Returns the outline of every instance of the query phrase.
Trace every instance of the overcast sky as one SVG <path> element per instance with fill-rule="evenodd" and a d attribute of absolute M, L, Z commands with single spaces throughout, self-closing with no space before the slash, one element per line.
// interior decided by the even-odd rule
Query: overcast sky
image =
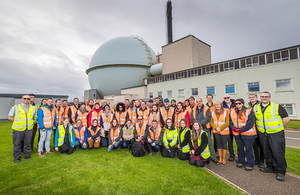
<path fill-rule="evenodd" d="M 15 0 L 11 1 L 0 0 L 0 93 L 26 93 L 68 95 L 70 99 L 83 96 L 83 91 L 90 88 L 87 76 L 85 72 L 95 51 L 105 42 L 116 37 L 137 35 L 143 38 L 154 51 L 161 53 L 161 46 L 166 45 L 166 25 L 165 12 L 167 0 L 91 0 L 87 1 L 73 0 L 59 0 L 43 1 Z M 212 63 L 300 44 L 300 29 L 299 20 L 300 0 L 274 0 L 270 1 L 254 0 L 249 1 L 231 0 L 216 0 L 212 1 L 204 0 L 172 0 L 173 10 L 173 40 L 179 39 L 190 34 L 211 45 L 212 57 Z"/>

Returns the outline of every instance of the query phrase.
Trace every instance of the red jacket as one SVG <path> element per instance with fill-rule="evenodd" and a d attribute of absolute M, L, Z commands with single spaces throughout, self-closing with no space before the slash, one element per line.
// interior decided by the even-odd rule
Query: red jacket
<path fill-rule="evenodd" d="M 101 106 L 98 111 L 94 108 L 92 109 L 88 115 L 88 126 L 91 126 L 92 124 L 91 117 L 92 119 L 92 112 L 94 111 L 100 114 L 99 115 L 99 116 L 101 119 L 102 122 L 101 112 L 102 110 Z M 103 124 L 98 123 L 98 126 L 101 126 Z"/>

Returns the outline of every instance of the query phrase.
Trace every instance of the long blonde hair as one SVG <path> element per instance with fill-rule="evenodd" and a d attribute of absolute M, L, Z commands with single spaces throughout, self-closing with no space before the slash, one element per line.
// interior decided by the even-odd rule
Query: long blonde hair
<path fill-rule="evenodd" d="M 191 138 L 193 140 L 197 140 L 199 138 L 202 127 L 201 122 L 197 120 L 193 123 Z M 199 126 L 199 130 L 195 130 L 194 125 L 196 122 Z"/>

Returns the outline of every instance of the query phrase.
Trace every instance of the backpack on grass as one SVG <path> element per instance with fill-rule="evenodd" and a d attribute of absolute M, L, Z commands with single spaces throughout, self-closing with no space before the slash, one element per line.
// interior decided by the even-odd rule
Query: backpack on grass
<path fill-rule="evenodd" d="M 132 155 L 136 157 L 143 157 L 145 154 L 144 148 L 142 143 L 138 142 L 135 142 L 132 146 Z"/>

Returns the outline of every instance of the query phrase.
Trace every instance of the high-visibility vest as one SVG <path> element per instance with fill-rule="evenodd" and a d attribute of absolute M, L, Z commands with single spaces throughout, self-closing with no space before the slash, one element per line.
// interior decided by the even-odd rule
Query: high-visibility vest
<path fill-rule="evenodd" d="M 85 132 L 86 128 L 84 126 L 81 126 L 81 128 L 80 126 L 78 130 L 78 127 L 74 128 L 75 136 L 75 138 L 78 138 L 82 141 L 84 141 L 85 136 Z"/>
<path fill-rule="evenodd" d="M 160 110 L 161 116 L 162 114 L 162 119 L 164 122 L 165 123 L 167 122 L 165 121 L 169 118 L 173 119 L 172 118 L 174 111 L 174 107 L 170 106 L 169 110 L 168 111 L 167 113 L 167 109 L 166 111 L 165 107 L 161 107 Z"/>
<path fill-rule="evenodd" d="M 214 123 L 217 127 L 221 127 L 222 125 L 226 123 L 226 116 L 229 116 L 228 111 L 227 109 L 223 109 L 224 111 L 219 116 L 219 118 L 217 118 L 217 115 L 215 111 L 212 112 L 212 116 L 211 114 Z M 229 125 L 227 126 L 229 127 L 227 127 L 223 130 L 219 132 L 221 136 L 222 135 L 228 135 L 230 134 Z M 212 128 L 214 129 L 212 129 L 213 133 L 217 133 L 216 129 Z"/>
<path fill-rule="evenodd" d="M 171 147 L 175 146 L 177 144 L 178 134 L 178 130 L 175 128 L 174 130 L 170 130 L 165 127 L 164 128 L 165 132 L 164 130 L 163 142 L 166 147 L 169 143 L 168 141 L 171 141 L 170 144 Z"/>
<path fill-rule="evenodd" d="M 58 126 L 62 124 L 63 123 L 64 115 L 64 110 L 61 106 L 59 110 L 58 109 L 58 108 L 54 106 L 55 112 L 56 112 L 57 122 Z"/>
<path fill-rule="evenodd" d="M 255 106 L 253 110 L 257 120 L 256 119 L 256 124 L 257 128 L 260 132 L 265 133 L 265 131 L 269 134 L 276 133 L 281 131 L 284 130 L 283 122 L 281 117 L 279 114 L 279 104 L 276 104 L 272 102 L 270 102 L 270 103 L 265 110 L 264 113 L 262 112 L 261 108 L 261 104 L 255 105 Z"/>
<path fill-rule="evenodd" d="M 36 122 L 37 118 L 37 113 L 39 108 L 40 108 L 39 104 L 36 104 L 32 107 L 34 107 L 36 115 L 34 119 Z"/>
<path fill-rule="evenodd" d="M 84 110 L 83 114 L 81 110 L 78 110 L 77 113 L 77 120 L 80 119 L 82 123 L 83 126 L 87 128 L 87 117 L 88 113 L 85 111 Z"/>
<path fill-rule="evenodd" d="M 238 118 L 238 114 L 237 114 L 235 109 L 233 109 L 230 114 L 231 120 L 235 128 L 241 128 L 245 126 L 247 121 L 248 121 L 248 118 L 249 114 L 253 111 L 250 109 L 246 109 L 246 112 L 244 113 L 242 113 L 241 118 Z M 256 132 L 255 123 L 252 128 L 240 134 L 248 136 L 253 136 L 257 134 Z M 231 132 L 235 135 L 237 135 L 240 133 L 233 131 Z"/>
<path fill-rule="evenodd" d="M 208 144 L 207 144 L 206 148 L 204 150 L 200 155 L 203 157 L 201 158 L 208 159 L 210 156 L 210 152 Z M 198 147 L 200 147 L 201 143 L 201 137 L 203 133 L 206 133 L 207 137 L 208 136 L 207 132 L 206 132 L 202 130 L 201 130 L 200 134 L 198 138 L 197 143 Z M 194 148 L 194 143 L 192 138 L 191 137 L 191 142 Z M 192 136 L 192 131 L 191 134 Z M 191 150 L 190 153 L 191 155 Z"/>
<path fill-rule="evenodd" d="M 175 117 L 174 124 L 177 129 L 179 129 L 180 125 L 180 123 L 181 119 L 185 119 L 187 113 L 188 113 L 186 109 L 184 112 L 181 112 L 178 114 L 175 113 Z"/>
<path fill-rule="evenodd" d="M 161 131 L 162 128 L 159 126 L 158 126 L 155 133 L 154 132 L 154 131 L 149 130 L 150 134 L 150 138 L 153 140 L 158 140 L 160 135 Z"/>
<path fill-rule="evenodd" d="M 91 112 L 90 111 L 91 119 L 91 125 L 92 123 L 95 119 L 98 121 L 98 126 L 101 126 L 101 122 L 100 124 L 101 118 L 102 116 L 100 115 L 102 115 L 100 110 L 100 112 L 98 112 L 94 110 Z"/>
<path fill-rule="evenodd" d="M 152 110 L 149 115 L 149 120 L 150 118 L 151 122 L 154 120 L 156 120 L 157 121 L 159 126 L 161 126 L 162 125 L 160 121 L 159 119 L 158 121 L 158 118 L 160 114 L 159 110 L 158 109 L 154 115 Z"/>
<path fill-rule="evenodd" d="M 110 129 L 111 123 L 113 119 L 113 113 L 112 115 L 111 111 L 107 117 L 105 113 L 102 113 L 103 126 L 104 130 L 108 131 Z"/>
<path fill-rule="evenodd" d="M 127 131 L 127 129 L 124 125 L 123 130 L 123 135 L 126 135 Z M 134 126 L 132 126 L 131 130 L 131 134 L 135 133 L 134 132 Z"/>
<path fill-rule="evenodd" d="M 207 111 L 209 108 L 208 106 L 204 105 L 203 106 L 203 116 L 206 117 Z M 196 112 L 197 106 L 198 105 L 194 106 L 193 111 L 193 116 L 196 121 Z M 211 126 L 209 122 L 207 125 L 206 123 L 206 128 L 209 128 L 207 129 L 211 128 Z"/>
<path fill-rule="evenodd" d="M 121 111 L 121 115 L 120 112 L 115 112 L 115 117 L 118 121 L 119 125 L 124 125 L 126 121 L 126 116 L 127 112 L 126 111 L 122 112 Z"/>
<path fill-rule="evenodd" d="M 86 109 L 88 112 L 89 114 L 90 112 L 90 110 L 91 112 L 94 107 L 91 108 L 88 104 L 86 107 Z"/>
<path fill-rule="evenodd" d="M 187 126 L 180 135 L 179 139 L 178 140 L 178 144 L 180 144 L 184 141 L 185 135 L 189 130 L 191 133 L 191 128 L 190 130 Z M 182 147 L 182 151 L 183 153 L 187 153 L 190 152 L 190 147 L 188 142 L 187 145 L 186 145 Z"/>
<path fill-rule="evenodd" d="M 60 125 L 58 128 L 58 135 L 59 133 L 58 142 L 58 147 L 62 145 L 63 145 L 65 136 L 65 130 L 64 125 Z M 71 139 L 69 140 L 71 144 L 72 142 L 73 144 L 73 137 L 72 126 L 71 129 L 69 124 L 69 130 L 68 128 L 70 136 L 69 138 Z"/>
<path fill-rule="evenodd" d="M 71 118 L 73 122 L 75 122 L 75 118 L 76 112 L 79 110 L 77 109 L 76 109 L 75 105 L 73 105 L 69 107 L 71 111 Z"/>
<path fill-rule="evenodd" d="M 56 112 L 55 114 L 55 109 L 53 108 L 51 112 L 47 107 L 44 106 L 40 108 L 43 110 L 43 116 L 44 114 L 43 120 L 44 128 L 50 128 L 54 127 L 55 118 Z"/>
<path fill-rule="evenodd" d="M 95 133 L 91 128 L 90 126 L 88 129 L 89 132 L 90 130 L 91 136 L 97 135 L 95 134 L 99 133 L 97 132 L 101 130 L 99 126 L 97 126 Z M 100 134 L 96 139 L 99 143 L 100 141 Z"/>
<path fill-rule="evenodd" d="M 141 106 L 138 110 L 138 116 L 143 116 L 143 120 L 144 124 L 149 124 L 149 113 L 147 108 L 143 111 L 141 110 Z"/>
<path fill-rule="evenodd" d="M 131 110 L 130 106 L 127 110 L 128 116 L 130 120 L 131 120 L 133 125 L 134 125 L 138 122 L 137 119 L 137 115 L 135 109 L 136 108 L 132 108 Z"/>
<path fill-rule="evenodd" d="M 35 111 L 35 107 L 34 107 L 31 105 L 29 105 L 27 115 L 24 109 L 22 108 L 21 104 L 19 104 L 14 106 L 15 112 L 14 120 L 12 124 L 12 129 L 14 130 L 21 131 L 25 131 L 27 127 L 27 130 L 31 130 L 33 128 L 34 122 L 34 118 L 33 118 L 36 112 Z"/>
<path fill-rule="evenodd" d="M 110 128 L 110 134 L 111 142 L 112 144 L 119 135 L 120 133 L 120 128 L 118 127 L 115 131 L 114 128 Z M 122 141 L 122 139 L 118 140 L 121 141 Z"/>
<path fill-rule="evenodd" d="M 61 107 L 62 110 L 63 108 L 63 114 L 64 118 L 63 121 L 65 118 L 69 118 L 69 116 L 70 115 L 68 115 L 70 111 L 70 107 L 68 106 L 65 108 Z M 71 119 L 69 119 L 69 120 L 70 120 Z"/>
<path fill-rule="evenodd" d="M 193 108 L 191 108 L 191 105 L 186 108 L 186 109 L 189 113 L 190 115 L 192 112 L 192 111 L 196 106 L 195 104 Z"/>
<path fill-rule="evenodd" d="M 137 122 L 136 127 L 136 129 L 138 137 L 144 136 L 145 134 L 147 124 L 144 123 L 142 126 L 142 128 L 140 128 L 140 126 Z"/>

